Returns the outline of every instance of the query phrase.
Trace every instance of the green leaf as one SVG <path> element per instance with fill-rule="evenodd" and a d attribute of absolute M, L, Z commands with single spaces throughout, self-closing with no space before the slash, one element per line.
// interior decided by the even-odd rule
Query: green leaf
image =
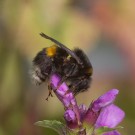
<path fill-rule="evenodd" d="M 44 121 L 39 121 L 35 123 L 35 125 L 48 128 L 52 129 L 58 133 L 60 135 L 67 135 L 67 131 L 68 133 L 66 126 L 65 128 L 64 124 L 59 121 L 54 120 L 50 121 L 52 120 L 42 120 Z"/>
<path fill-rule="evenodd" d="M 96 134 L 103 134 L 101 133 L 112 131 L 116 129 L 113 128 L 103 127 L 99 127 L 101 128 L 96 129 L 95 133 L 96 131 Z"/>
<path fill-rule="evenodd" d="M 119 126 L 118 126 L 114 129 L 121 129 L 125 127 Z"/>
<path fill-rule="evenodd" d="M 119 126 L 115 128 L 102 127 L 99 128 L 95 130 L 96 135 L 97 134 L 100 134 L 111 131 L 123 128 L 122 126 Z"/>

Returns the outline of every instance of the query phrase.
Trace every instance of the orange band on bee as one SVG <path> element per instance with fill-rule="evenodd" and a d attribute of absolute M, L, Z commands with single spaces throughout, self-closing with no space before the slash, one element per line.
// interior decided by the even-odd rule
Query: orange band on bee
<path fill-rule="evenodd" d="M 52 46 L 47 48 L 46 51 L 47 56 L 52 57 L 54 57 L 56 53 L 57 47 L 58 46 L 54 45 Z"/>

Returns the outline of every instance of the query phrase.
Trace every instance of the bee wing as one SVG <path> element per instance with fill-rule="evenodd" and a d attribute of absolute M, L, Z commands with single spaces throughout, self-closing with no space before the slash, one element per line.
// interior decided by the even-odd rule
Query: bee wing
<path fill-rule="evenodd" d="M 58 41 L 54 39 L 51 37 L 50 37 L 43 33 L 40 33 L 41 36 L 52 41 L 53 42 L 63 49 L 67 51 L 67 53 L 71 55 L 78 63 L 78 64 L 82 64 L 82 62 L 81 61 L 75 53 L 64 45 Z"/>

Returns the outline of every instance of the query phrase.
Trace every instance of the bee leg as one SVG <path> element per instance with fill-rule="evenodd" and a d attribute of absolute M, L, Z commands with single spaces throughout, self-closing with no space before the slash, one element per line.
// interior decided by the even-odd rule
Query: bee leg
<path fill-rule="evenodd" d="M 83 88 L 83 83 L 85 80 L 81 78 L 79 79 L 73 83 L 71 81 L 70 87 L 69 87 L 73 92 L 74 96 L 75 96 L 79 93 L 87 90 L 84 86 Z"/>
<path fill-rule="evenodd" d="M 50 96 L 53 97 L 52 92 L 52 88 L 50 84 L 48 84 L 48 88 Z"/>
<path fill-rule="evenodd" d="M 50 84 L 48 84 L 48 87 L 49 93 L 46 99 L 48 102 L 48 100 L 50 96 L 53 97 L 52 92 L 52 88 Z"/>
<path fill-rule="evenodd" d="M 53 92 L 49 90 L 49 93 L 46 99 L 48 102 L 49 97 L 51 96 L 52 98 L 52 96 L 51 92 Z"/>
<path fill-rule="evenodd" d="M 75 96 L 81 92 L 83 92 L 87 90 L 88 89 L 80 89 L 82 90 L 77 91 L 79 90 L 74 90 L 74 94 L 73 92 L 74 96 Z"/>

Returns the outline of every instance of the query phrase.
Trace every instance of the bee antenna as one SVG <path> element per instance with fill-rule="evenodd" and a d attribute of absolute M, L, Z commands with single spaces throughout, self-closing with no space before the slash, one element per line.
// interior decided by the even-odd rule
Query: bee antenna
<path fill-rule="evenodd" d="M 67 51 L 78 63 L 78 64 L 82 65 L 82 63 L 80 59 L 79 59 L 77 55 L 64 45 L 51 37 L 50 37 L 43 33 L 40 33 L 40 34 L 42 37 L 52 41 L 53 42 L 59 46 L 63 49 Z"/>

